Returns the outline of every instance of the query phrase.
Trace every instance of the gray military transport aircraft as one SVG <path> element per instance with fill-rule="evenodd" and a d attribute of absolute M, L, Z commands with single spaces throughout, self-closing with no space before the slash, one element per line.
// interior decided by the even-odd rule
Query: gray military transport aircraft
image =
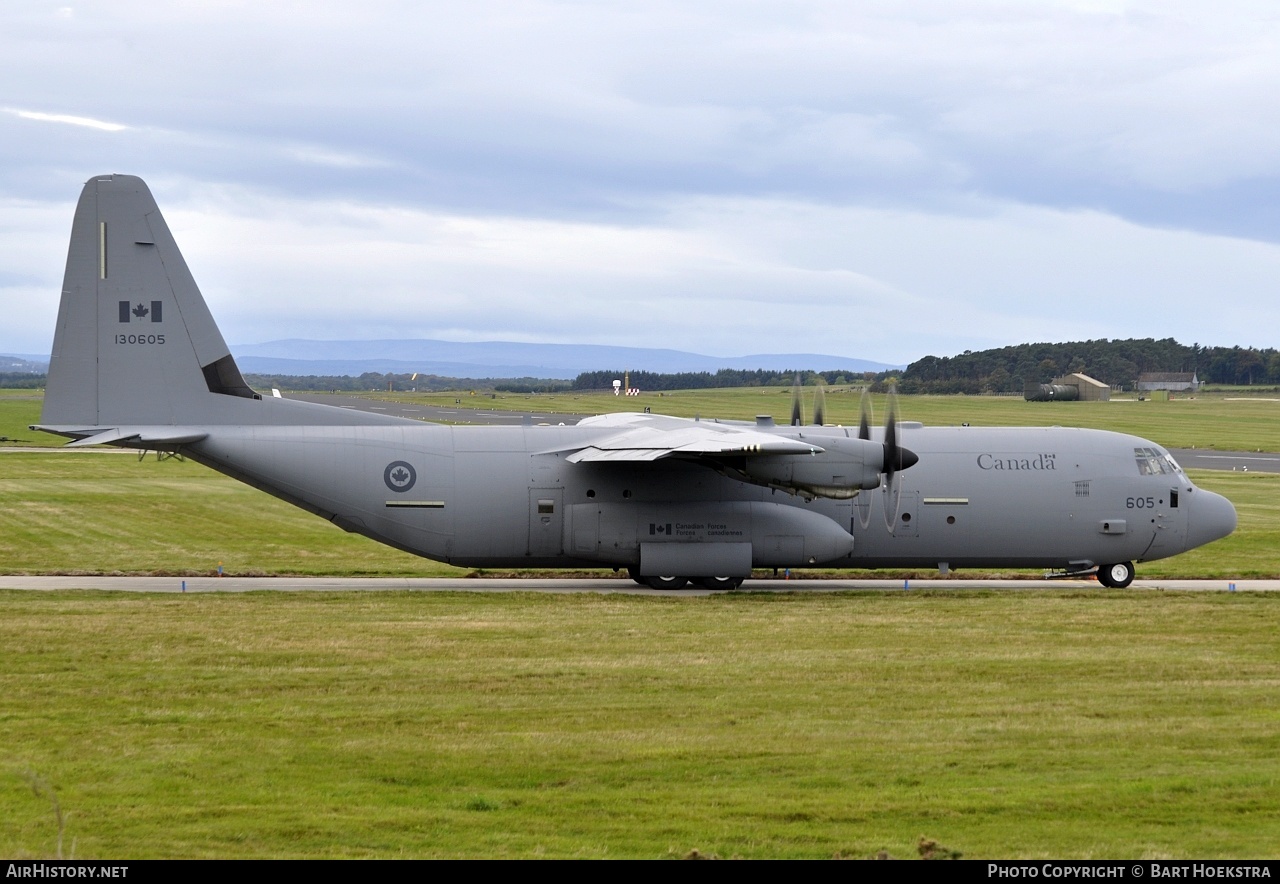
<path fill-rule="evenodd" d="M 1095 572 L 1104 586 L 1125 587 L 1134 577 L 1133 561 L 1164 558 L 1227 536 L 1237 523 L 1229 500 L 1195 487 L 1164 448 L 1137 436 L 1075 428 L 928 428 L 890 416 L 884 428 L 855 427 L 780 425 L 763 416 L 754 423 L 689 419 L 647 414 L 611 414 L 588 418 L 573 426 L 445 426 L 258 394 L 245 383 L 146 184 L 135 176 L 92 177 L 83 188 L 74 219 L 41 424 L 33 428 L 72 438 L 68 447 L 103 444 L 181 454 L 355 532 L 414 554 L 462 566 L 520 568 L 613 567 L 654 588 L 736 587 L 756 568 L 910 568 L 1035 567 L 1075 576 Z"/>

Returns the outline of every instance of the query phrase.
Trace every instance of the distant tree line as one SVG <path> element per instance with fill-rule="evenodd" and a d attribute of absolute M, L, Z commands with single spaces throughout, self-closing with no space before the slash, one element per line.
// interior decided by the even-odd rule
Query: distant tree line
<path fill-rule="evenodd" d="M 1273 349 L 1187 346 L 1170 339 L 1145 339 L 1024 344 L 945 357 L 927 356 L 909 365 L 898 383 L 902 393 L 1020 393 L 1027 383 L 1048 383 L 1052 378 L 1077 371 L 1110 385 L 1133 389 L 1140 374 L 1151 372 L 1197 372 L 1200 382 L 1247 385 L 1280 383 L 1280 353 Z"/>
<path fill-rule="evenodd" d="M 762 386 L 791 386 L 798 374 L 803 385 L 815 385 L 819 380 L 828 385 L 861 384 L 873 381 L 879 376 L 874 373 L 865 373 L 837 370 L 819 372 L 788 370 L 783 371 L 722 369 L 714 373 L 702 372 L 662 373 L 643 371 L 629 371 L 629 386 L 644 391 L 657 391 Z M 611 390 L 613 381 L 627 378 L 627 372 L 616 370 L 580 373 L 572 383 L 573 390 Z"/>
<path fill-rule="evenodd" d="M 385 391 L 389 389 L 403 391 L 414 389 L 425 392 L 466 389 L 489 390 L 519 393 L 552 392 L 569 389 L 571 383 L 566 380 L 527 378 L 483 379 L 450 377 L 423 374 L 393 373 L 366 372 L 358 376 L 302 376 L 267 374 L 244 374 L 245 380 L 253 388 L 261 391 L 273 388 L 302 391 L 368 392 L 374 390 Z"/>
<path fill-rule="evenodd" d="M 960 354 L 952 357 L 927 356 L 909 365 L 904 372 L 794 371 L 720 369 L 716 372 L 665 373 L 630 371 L 630 387 L 652 392 L 673 390 L 763 386 L 792 386 L 798 374 L 803 385 L 869 385 L 873 392 L 882 392 L 895 382 L 901 393 L 1021 393 L 1027 383 L 1041 384 L 1068 373 L 1081 372 L 1109 385 L 1133 389 L 1140 374 L 1151 372 L 1196 372 L 1202 382 L 1229 385 L 1280 384 L 1280 352 L 1273 348 L 1185 346 L 1170 338 L 1159 339 L 1137 339 L 1025 344 Z M 372 390 L 439 391 L 468 389 L 526 394 L 612 389 L 613 381 L 628 377 L 623 370 L 582 372 L 573 381 L 535 378 L 458 378 L 423 374 L 367 372 L 357 376 L 303 376 L 268 374 L 245 374 L 246 381 L 261 392 L 273 388 L 303 391 L 368 392 Z M 37 389 L 47 386 L 47 373 L 0 372 L 0 388 Z"/>
<path fill-rule="evenodd" d="M 43 373 L 19 372 L 0 372 L 0 388 L 15 389 L 39 389 L 46 386 L 47 374 Z"/>

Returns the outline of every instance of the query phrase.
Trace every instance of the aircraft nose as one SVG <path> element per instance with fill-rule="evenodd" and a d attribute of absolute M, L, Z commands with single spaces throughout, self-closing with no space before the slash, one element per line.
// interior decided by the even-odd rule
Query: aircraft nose
<path fill-rule="evenodd" d="M 1229 500 L 1221 495 L 1198 488 L 1190 514 L 1188 529 L 1188 549 L 1198 547 L 1231 534 L 1237 526 L 1237 513 Z"/>

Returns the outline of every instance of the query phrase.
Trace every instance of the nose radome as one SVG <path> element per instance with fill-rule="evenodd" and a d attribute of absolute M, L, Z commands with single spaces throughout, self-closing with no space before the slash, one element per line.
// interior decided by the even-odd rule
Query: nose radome
<path fill-rule="evenodd" d="M 1189 514 L 1188 539 L 1187 549 L 1195 548 L 1227 536 L 1233 532 L 1237 525 L 1237 513 L 1229 500 L 1221 495 L 1198 488 L 1193 498 L 1193 505 Z"/>

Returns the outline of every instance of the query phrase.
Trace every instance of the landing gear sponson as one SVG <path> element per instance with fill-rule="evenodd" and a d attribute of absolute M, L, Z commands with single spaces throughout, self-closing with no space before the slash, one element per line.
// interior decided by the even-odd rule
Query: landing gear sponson
<path fill-rule="evenodd" d="M 716 590 L 730 590 L 737 589 L 743 582 L 745 578 L 725 576 L 717 577 L 696 577 L 692 578 L 672 576 L 641 576 L 637 568 L 628 568 L 628 573 L 632 580 L 639 585 L 661 590 L 677 590 L 685 588 L 690 582 L 707 589 Z"/>

